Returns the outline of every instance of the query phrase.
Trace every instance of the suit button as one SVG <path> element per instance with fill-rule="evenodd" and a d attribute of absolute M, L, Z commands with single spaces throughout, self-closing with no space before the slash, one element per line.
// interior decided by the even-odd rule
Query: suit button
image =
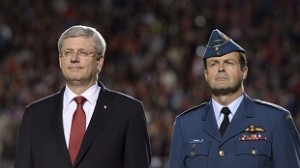
<path fill-rule="evenodd" d="M 226 153 L 222 150 L 219 151 L 219 156 L 223 157 L 225 154 Z"/>
<path fill-rule="evenodd" d="M 255 149 L 253 149 L 252 152 L 253 155 L 256 155 L 257 154 L 257 150 Z"/>

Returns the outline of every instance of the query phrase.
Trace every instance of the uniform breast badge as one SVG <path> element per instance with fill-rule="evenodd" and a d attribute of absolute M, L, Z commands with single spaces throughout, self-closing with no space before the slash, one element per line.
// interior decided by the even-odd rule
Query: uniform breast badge
<path fill-rule="evenodd" d="M 252 125 L 248 126 L 244 131 L 245 135 L 244 133 L 243 136 L 238 139 L 241 141 L 250 141 L 263 140 L 267 140 L 267 137 L 261 134 L 262 133 L 266 131 L 262 128 L 263 127 Z"/>

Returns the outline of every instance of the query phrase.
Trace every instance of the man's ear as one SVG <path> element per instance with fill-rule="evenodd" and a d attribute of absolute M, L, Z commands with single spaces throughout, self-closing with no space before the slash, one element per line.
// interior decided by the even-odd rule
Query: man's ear
<path fill-rule="evenodd" d="M 98 73 L 101 72 L 102 68 L 104 64 L 104 56 L 101 56 L 101 57 L 97 59 L 98 64 L 97 69 Z"/>
<path fill-rule="evenodd" d="M 62 68 L 61 65 L 61 57 L 59 57 L 59 64 L 60 70 Z"/>
<path fill-rule="evenodd" d="M 207 71 L 208 70 L 204 69 L 203 73 L 206 80 L 207 82 Z"/>
<path fill-rule="evenodd" d="M 245 66 L 242 71 L 243 73 L 243 79 L 245 80 L 247 77 L 248 72 L 248 68 L 249 67 Z"/>

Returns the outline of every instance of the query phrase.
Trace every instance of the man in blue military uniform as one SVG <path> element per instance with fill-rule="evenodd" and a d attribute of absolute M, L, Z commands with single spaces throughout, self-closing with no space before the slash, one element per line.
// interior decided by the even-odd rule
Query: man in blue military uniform
<path fill-rule="evenodd" d="M 300 144 L 299 135 L 289 112 L 280 106 L 259 100 L 255 100 L 251 98 L 244 92 L 243 81 L 246 79 L 248 71 L 247 63 L 244 49 L 223 33 L 216 29 L 212 33 L 203 56 L 203 60 L 205 68 L 204 72 L 205 78 L 211 90 L 211 101 L 192 108 L 176 117 L 171 144 L 169 166 L 171 168 L 300 168 Z"/>

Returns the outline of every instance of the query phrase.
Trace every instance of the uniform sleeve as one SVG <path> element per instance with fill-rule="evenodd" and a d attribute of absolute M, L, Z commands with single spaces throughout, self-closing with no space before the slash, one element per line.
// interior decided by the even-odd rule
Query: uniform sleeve
<path fill-rule="evenodd" d="M 142 105 L 141 104 L 135 114 L 131 117 L 131 119 L 129 127 L 127 131 L 125 149 L 124 153 L 125 161 L 125 168 L 148 168 L 150 167 L 151 157 L 151 152 L 149 138 L 147 129 L 147 125 Z"/>
<path fill-rule="evenodd" d="M 274 164 L 274 168 L 281 168 L 285 167 L 292 168 L 299 168 L 300 166 L 300 144 L 299 135 L 293 121 L 291 116 L 287 115 L 279 120 L 275 129 L 272 145 L 273 156 Z"/>
<path fill-rule="evenodd" d="M 178 118 L 177 117 L 174 123 L 173 132 L 173 133 L 171 141 L 170 151 L 169 160 L 169 168 L 185 168 L 183 154 L 183 147 L 181 135 L 180 130 L 180 126 L 178 120 Z"/>
<path fill-rule="evenodd" d="M 25 110 L 22 120 L 18 137 L 18 139 L 16 151 L 15 168 L 31 168 L 33 167 L 31 151 L 30 129 L 30 127 L 29 122 L 30 124 L 29 117 L 29 111 Z"/>

